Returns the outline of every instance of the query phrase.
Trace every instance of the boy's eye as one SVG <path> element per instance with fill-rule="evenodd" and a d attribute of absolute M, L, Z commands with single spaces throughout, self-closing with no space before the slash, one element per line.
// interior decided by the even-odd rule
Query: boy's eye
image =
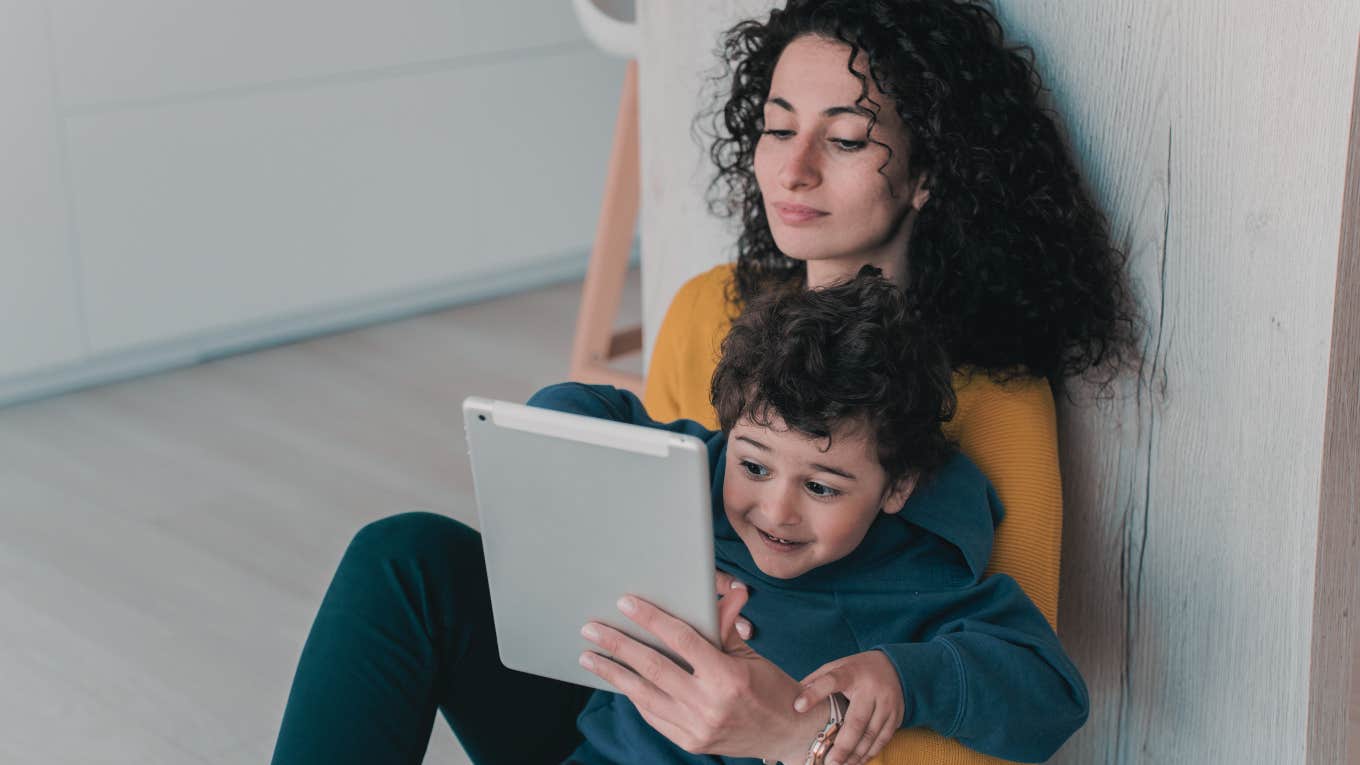
<path fill-rule="evenodd" d="M 809 492 L 816 496 L 823 497 L 830 497 L 838 495 L 842 493 L 838 490 L 815 481 L 807 481 L 804 486 Z"/>
<path fill-rule="evenodd" d="M 740 463 L 743 468 L 750 476 L 763 478 L 768 475 L 768 471 L 764 466 L 743 459 Z"/>

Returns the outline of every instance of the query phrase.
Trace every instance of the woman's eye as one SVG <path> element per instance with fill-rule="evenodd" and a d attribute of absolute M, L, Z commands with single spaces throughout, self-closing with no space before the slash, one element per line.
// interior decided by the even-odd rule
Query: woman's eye
<path fill-rule="evenodd" d="M 768 475 L 768 471 L 764 466 L 748 461 L 743 460 L 740 464 L 747 473 L 754 477 L 764 477 Z"/>
<path fill-rule="evenodd" d="M 845 139 L 834 139 L 828 139 L 841 150 L 849 152 L 860 150 L 866 146 L 866 142 L 862 141 Z"/>
<path fill-rule="evenodd" d="M 815 481 L 807 481 L 805 486 L 809 492 L 816 496 L 823 497 L 830 497 L 839 495 L 841 492 L 838 490 Z"/>
<path fill-rule="evenodd" d="M 784 130 L 766 129 L 761 131 L 762 135 L 769 135 L 779 140 L 783 140 L 793 136 L 794 132 L 790 130 Z"/>

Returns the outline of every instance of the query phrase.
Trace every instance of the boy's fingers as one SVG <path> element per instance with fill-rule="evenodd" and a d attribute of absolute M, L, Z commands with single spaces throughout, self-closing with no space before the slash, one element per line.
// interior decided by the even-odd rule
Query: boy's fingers
<path fill-rule="evenodd" d="M 815 671 L 802 681 L 803 689 L 794 702 L 795 711 L 803 712 L 833 693 L 846 691 L 836 666 L 833 662 Z"/>
<path fill-rule="evenodd" d="M 885 730 L 890 736 L 891 728 L 888 724 L 888 715 L 883 709 L 879 704 L 863 736 L 855 747 L 850 761 L 856 765 L 867 760 L 879 751 L 878 742 L 883 739 Z"/>
<path fill-rule="evenodd" d="M 826 759 L 827 765 L 843 765 L 855 761 L 855 753 L 858 749 L 861 740 L 865 735 L 868 724 L 872 717 L 875 704 L 862 701 L 857 704 L 852 701 L 846 714 L 844 722 Z"/>
<path fill-rule="evenodd" d="M 868 757 L 872 757 L 883 750 L 887 746 L 898 726 L 894 725 L 886 725 L 871 746 L 868 753 Z"/>

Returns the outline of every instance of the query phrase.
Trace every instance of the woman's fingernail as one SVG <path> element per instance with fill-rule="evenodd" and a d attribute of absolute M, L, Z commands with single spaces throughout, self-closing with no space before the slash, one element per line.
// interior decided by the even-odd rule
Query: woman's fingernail
<path fill-rule="evenodd" d="M 594 660 L 589 651 L 581 654 L 578 660 L 581 667 L 588 669 L 593 669 L 594 665 Z"/>
<path fill-rule="evenodd" d="M 795 701 L 794 705 L 795 711 L 800 712 L 804 712 L 808 708 L 808 704 L 807 700 L 803 698 L 800 698 Z"/>
<path fill-rule="evenodd" d="M 593 641 L 598 641 L 601 636 L 599 629 L 592 623 L 588 623 L 581 628 L 581 635 L 587 639 Z"/>
<path fill-rule="evenodd" d="M 750 625 L 744 622 L 739 621 L 736 625 L 736 629 L 739 635 L 744 639 L 750 638 L 751 629 Z"/>
<path fill-rule="evenodd" d="M 746 589 L 746 585 L 742 582 L 737 580 L 733 580 L 730 585 L 730 589 L 736 590 L 741 589 Z"/>
<path fill-rule="evenodd" d="M 637 609 L 637 605 L 635 599 L 630 596 L 624 596 L 618 600 L 617 605 L 620 610 L 626 614 L 633 614 Z"/>

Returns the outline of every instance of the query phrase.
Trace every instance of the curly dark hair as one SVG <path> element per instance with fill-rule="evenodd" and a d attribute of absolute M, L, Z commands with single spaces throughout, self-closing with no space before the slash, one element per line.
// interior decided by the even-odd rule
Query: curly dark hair
<path fill-rule="evenodd" d="M 839 426 L 865 427 L 875 440 L 879 462 L 892 482 L 912 474 L 926 477 L 954 452 L 941 427 L 952 415 L 956 404 L 948 358 L 902 292 L 873 266 L 864 266 L 853 280 L 813 290 L 771 291 L 753 300 L 736 320 L 722 344 L 721 358 L 712 379 L 710 397 L 725 433 L 744 416 L 765 427 L 777 416 L 789 427 L 813 437 L 830 439 Z"/>
<path fill-rule="evenodd" d="M 718 170 L 710 188 L 710 208 L 742 223 L 732 302 L 747 303 L 769 288 L 804 284 L 806 265 L 781 253 L 773 240 L 752 163 L 763 128 L 763 110 L 775 65 L 786 45 L 799 36 L 814 35 L 848 44 L 847 69 L 863 82 L 858 103 L 875 115 L 882 104 L 869 97 L 868 76 L 893 102 L 909 134 L 910 173 L 925 176 L 930 195 L 916 222 L 910 245 L 908 292 L 956 367 L 982 369 L 999 379 L 1023 375 L 1045 377 L 1056 384 L 1075 374 L 1108 384 L 1136 358 L 1137 320 L 1125 270 L 1126 255 L 1111 242 L 1106 220 L 1087 195 L 1052 114 L 1042 103 L 1045 93 L 1028 48 L 1007 46 L 999 21 L 985 4 L 963 0 L 792 0 L 764 20 L 745 20 L 725 33 L 719 53 L 727 67 L 715 79 L 722 88 L 713 109 L 710 155 Z M 853 67 L 860 52 L 867 56 L 868 73 Z"/>

